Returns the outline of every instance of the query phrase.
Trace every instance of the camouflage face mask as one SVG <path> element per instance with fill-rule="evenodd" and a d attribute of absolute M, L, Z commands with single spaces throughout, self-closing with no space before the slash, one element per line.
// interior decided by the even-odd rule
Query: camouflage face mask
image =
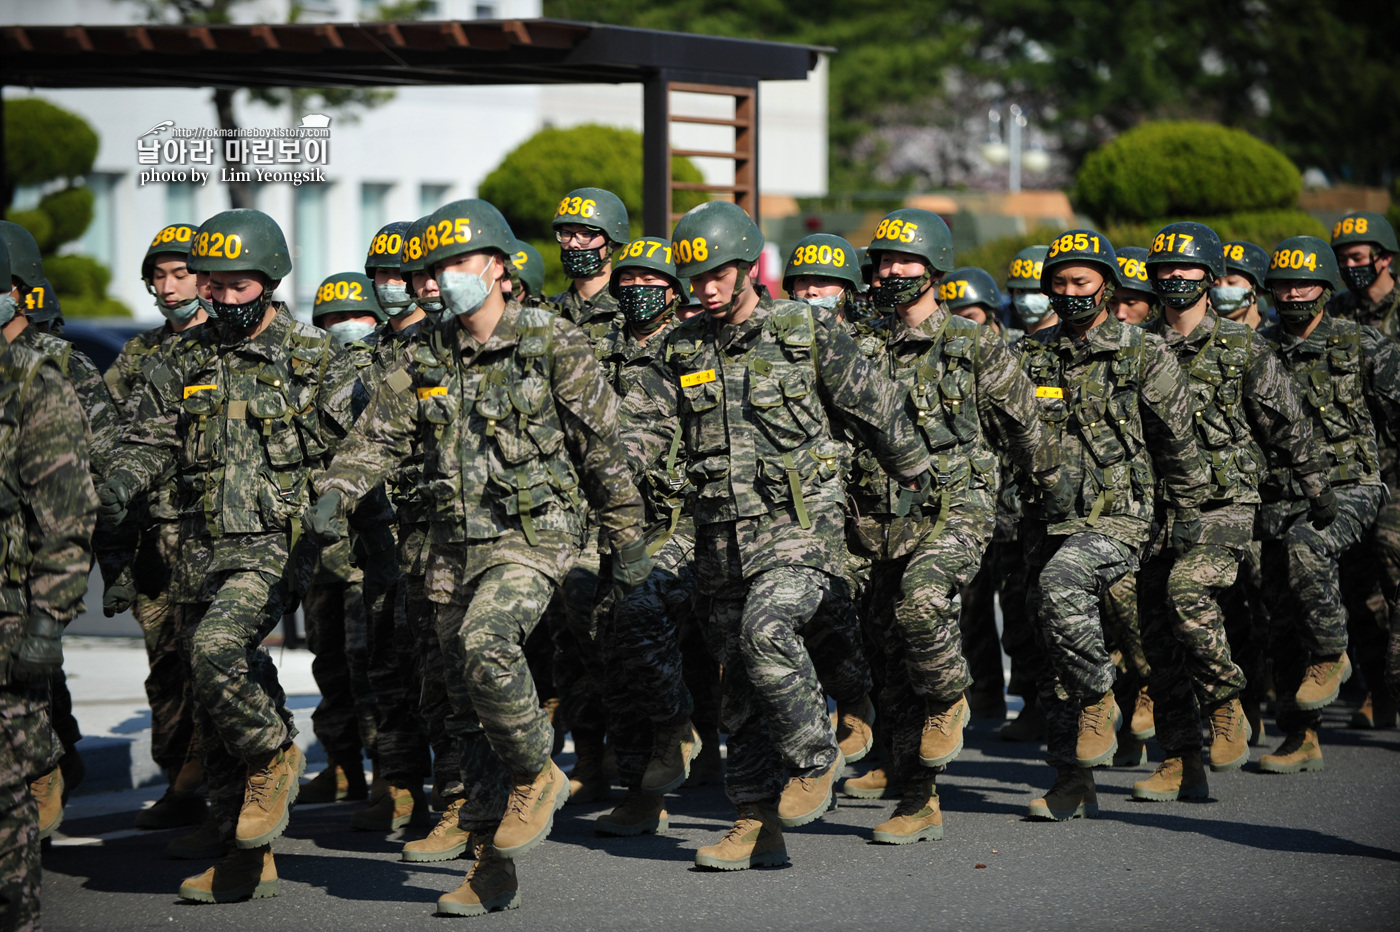
<path fill-rule="evenodd" d="M 877 280 L 871 287 L 867 294 L 873 304 L 879 307 L 891 308 L 912 303 L 922 295 L 931 281 L 931 272 L 927 269 L 918 277 L 887 277 Z"/>
<path fill-rule="evenodd" d="M 571 279 L 586 279 L 598 273 L 603 267 L 606 261 L 603 256 L 604 246 L 596 249 L 584 250 L 573 250 L 561 249 L 561 261 L 565 275 Z"/>
<path fill-rule="evenodd" d="M 1204 279 L 1196 280 L 1177 278 L 1166 278 L 1152 280 L 1153 291 L 1164 306 L 1176 310 L 1185 310 L 1195 305 L 1205 293 L 1209 283 Z"/>
<path fill-rule="evenodd" d="M 619 287 L 618 292 L 619 307 L 630 325 L 635 329 L 644 333 L 651 333 L 665 323 L 665 315 L 674 307 L 674 301 L 668 301 L 666 297 L 667 285 L 634 284 Z"/>

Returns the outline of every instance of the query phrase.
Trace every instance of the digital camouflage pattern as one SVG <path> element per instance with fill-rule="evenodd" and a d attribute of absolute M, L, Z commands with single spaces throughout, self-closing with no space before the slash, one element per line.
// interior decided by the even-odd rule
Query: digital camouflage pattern
<path fill-rule="evenodd" d="M 1400 284 L 1378 302 L 1373 302 L 1365 295 L 1346 289 L 1339 290 L 1328 303 L 1327 312 L 1329 316 L 1352 321 L 1358 324 L 1378 330 L 1393 341 L 1400 341 Z"/>
<path fill-rule="evenodd" d="M 625 320 L 616 298 L 604 287 L 590 298 L 583 298 L 572 284 L 569 288 L 549 298 L 552 307 L 556 309 L 560 316 L 574 324 L 584 331 L 596 354 L 600 351 L 603 340 L 609 333 L 625 326 Z"/>
<path fill-rule="evenodd" d="M 16 337 L 15 344 L 28 347 L 54 360 L 76 391 L 91 436 L 90 463 L 93 474 L 99 480 L 107 475 L 114 445 L 120 437 L 122 427 L 111 396 L 100 372 L 92 361 L 71 343 L 63 338 L 40 330 L 33 326 L 28 326 Z"/>

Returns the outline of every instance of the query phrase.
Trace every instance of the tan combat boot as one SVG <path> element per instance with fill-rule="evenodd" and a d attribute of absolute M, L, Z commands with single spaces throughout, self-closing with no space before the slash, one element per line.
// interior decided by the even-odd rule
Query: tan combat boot
<path fill-rule="evenodd" d="M 551 751 L 551 757 L 556 756 L 561 753 L 564 745 L 567 729 L 561 710 L 561 701 L 557 696 L 541 700 L 541 707 L 545 709 L 553 732 Z"/>
<path fill-rule="evenodd" d="M 464 798 L 452 799 L 437 824 L 426 838 L 406 843 L 402 850 L 402 860 L 409 862 L 434 862 L 454 859 L 470 852 L 474 833 L 460 826 L 459 817 Z"/>
<path fill-rule="evenodd" d="M 1237 698 L 1218 705 L 1209 711 L 1209 718 L 1213 737 L 1210 749 L 1210 771 L 1220 772 L 1240 769 L 1249 759 L 1250 727 L 1241 702 Z"/>
<path fill-rule="evenodd" d="M 568 802 L 576 804 L 591 803 L 607 797 L 609 788 L 604 773 L 604 756 L 606 751 L 603 734 L 585 733 L 574 733 L 576 761 L 568 776 L 569 795 Z"/>
<path fill-rule="evenodd" d="M 1362 704 L 1352 716 L 1349 727 L 1359 729 L 1383 729 L 1394 728 L 1397 723 L 1397 710 L 1395 705 L 1383 691 L 1379 693 L 1368 691 Z"/>
<path fill-rule="evenodd" d="M 251 849 L 234 849 L 218 864 L 199 875 L 184 879 L 177 894 L 183 899 L 203 903 L 229 903 L 251 898 L 268 898 L 277 896 L 281 890 L 270 845 Z"/>
<path fill-rule="evenodd" d="M 1093 778 L 1089 768 L 1059 766 L 1057 778 L 1049 792 L 1044 796 L 1031 802 L 1028 809 L 1028 817 L 1034 820 L 1064 821 L 1079 817 L 1096 818 L 1099 812 Z"/>
<path fill-rule="evenodd" d="M 1036 742 L 1044 740 L 1048 732 L 1048 721 L 1036 695 L 1033 694 L 1024 698 L 1024 706 L 1015 719 L 1002 725 L 999 731 L 1000 738 L 1005 741 L 1028 742 Z"/>
<path fill-rule="evenodd" d="M 1130 722 L 1131 734 L 1139 741 L 1145 741 L 1155 735 L 1155 725 L 1154 704 L 1149 693 L 1149 687 L 1144 684 L 1137 693 Z"/>
<path fill-rule="evenodd" d="M 299 793 L 299 779 L 305 769 L 305 757 L 294 743 L 259 761 L 250 761 L 243 806 L 240 813 L 235 834 L 235 845 L 243 850 L 264 847 L 284 832 L 289 820 L 289 812 Z"/>
<path fill-rule="evenodd" d="M 925 840 L 941 840 L 943 836 L 943 822 L 937 792 L 932 780 L 920 780 L 909 784 L 900 802 L 896 807 L 890 819 L 876 826 L 873 831 L 873 840 L 878 843 L 889 844 L 907 844 Z"/>
<path fill-rule="evenodd" d="M 521 904 L 514 862 L 502 857 L 488 844 L 483 845 L 475 863 L 467 873 L 461 885 L 453 891 L 440 897 L 437 903 L 438 915 L 472 916 L 516 908 Z"/>
<path fill-rule="evenodd" d="M 555 812 L 563 807 L 569 798 L 570 786 L 568 779 L 552 760 L 540 774 L 517 774 L 507 803 L 506 812 L 494 835 L 494 848 L 504 858 L 511 859 L 523 855 L 544 841 L 552 829 Z"/>
<path fill-rule="evenodd" d="M 1129 730 L 1124 738 L 1122 730 L 1118 740 L 1118 748 L 1115 752 L 1111 763 L 1112 767 L 1138 767 L 1147 765 L 1147 748 L 1145 742 L 1134 737 Z"/>
<path fill-rule="evenodd" d="M 837 709 L 831 718 L 838 746 L 846 763 L 853 763 L 862 759 L 869 753 L 874 741 L 873 724 L 875 717 L 875 708 L 868 694 L 850 706 L 838 703 Z"/>
<path fill-rule="evenodd" d="M 1262 746 L 1265 735 L 1260 705 L 1257 700 L 1242 700 L 1242 706 L 1246 720 L 1250 728 L 1251 734 L 1249 745 L 1254 746 Z"/>
<path fill-rule="evenodd" d="M 652 755 L 646 766 L 640 787 L 643 792 L 660 796 L 679 788 L 690 777 L 691 763 L 701 752 L 703 744 L 691 721 L 687 719 L 681 723 L 656 730 Z"/>
<path fill-rule="evenodd" d="M 1295 700 L 1297 707 L 1302 710 L 1317 710 L 1325 707 L 1337 698 L 1341 685 L 1351 678 L 1352 666 L 1347 653 L 1343 653 L 1333 658 L 1319 658 L 1307 667 L 1303 680 L 1296 693 Z"/>
<path fill-rule="evenodd" d="M 39 837 L 41 841 L 51 836 L 60 826 L 64 817 L 64 808 L 62 800 L 64 789 L 64 779 L 60 769 L 56 766 L 54 769 L 30 783 L 30 791 L 38 808 L 38 817 Z"/>
<path fill-rule="evenodd" d="M 161 798 L 153 806 L 138 813 L 134 823 L 137 828 L 148 830 L 157 830 L 201 825 L 207 815 L 207 805 L 199 789 L 203 779 L 203 769 L 200 760 L 192 759 L 184 763 Z"/>
<path fill-rule="evenodd" d="M 221 818 L 211 811 L 202 824 L 192 833 L 171 840 L 166 846 L 166 855 L 172 859 L 191 860 L 223 857 L 230 849 L 233 841 L 235 823 Z"/>
<path fill-rule="evenodd" d="M 682 786 L 689 787 L 708 785 L 723 782 L 724 761 L 720 751 L 719 733 L 717 728 L 708 728 L 701 736 L 701 751 L 692 763 L 689 776 Z"/>
<path fill-rule="evenodd" d="M 427 799 L 420 785 L 404 787 L 391 782 L 386 784 L 386 792 L 369 806 L 354 813 L 350 820 L 351 827 L 362 831 L 389 832 L 397 830 L 411 823 L 426 824 L 428 807 Z"/>
<path fill-rule="evenodd" d="M 838 749 L 834 762 L 830 768 L 813 776 L 788 779 L 779 801 L 778 812 L 783 827 L 791 828 L 805 825 L 819 818 L 834 807 L 833 784 L 843 768 L 843 760 Z"/>
<path fill-rule="evenodd" d="M 946 764 L 955 758 L 963 748 L 963 732 L 970 718 L 970 712 L 966 697 L 960 696 L 954 703 L 943 703 L 930 700 L 926 702 L 926 717 L 922 732 L 920 747 L 920 761 L 923 766 L 932 768 Z"/>
<path fill-rule="evenodd" d="M 789 860 L 782 834 L 782 825 L 775 807 L 766 803 L 739 804 L 735 824 L 718 844 L 702 847 L 696 852 L 695 863 L 699 867 L 730 871 L 747 869 L 751 867 L 780 866 Z"/>
<path fill-rule="evenodd" d="M 609 836 L 628 836 L 650 833 L 659 835 L 668 833 L 669 827 L 668 814 L 663 806 L 664 800 L 662 796 L 634 788 L 628 790 L 623 802 L 609 813 L 599 817 L 595 822 L 595 834 Z"/>
<path fill-rule="evenodd" d="M 842 785 L 842 793 L 848 797 L 866 799 L 880 799 L 902 794 L 903 787 L 891 782 L 888 772 L 882 767 L 876 767 L 859 777 L 847 778 Z"/>
<path fill-rule="evenodd" d="M 1117 749 L 1116 730 L 1122 718 L 1112 692 L 1110 691 L 1095 701 L 1084 706 L 1080 712 L 1078 722 L 1078 735 L 1076 749 L 1076 764 L 1082 768 L 1090 768 L 1102 765 L 1110 761 Z"/>
<path fill-rule="evenodd" d="M 1304 771 L 1321 771 L 1323 767 L 1323 759 L 1316 730 L 1308 728 L 1303 731 L 1288 734 L 1283 743 L 1275 752 L 1261 757 L 1259 761 L 1259 771 L 1269 773 L 1296 773 Z"/>
<path fill-rule="evenodd" d="M 315 777 L 301 787 L 299 794 L 300 801 L 304 804 L 320 804 L 347 800 L 349 792 L 349 781 L 345 769 L 335 762 L 334 758 L 328 756 L 326 767 Z"/>
<path fill-rule="evenodd" d="M 1162 762 L 1151 776 L 1134 784 L 1132 794 L 1133 799 L 1148 801 L 1172 801 L 1180 799 L 1206 799 L 1209 795 L 1208 782 L 1200 751 L 1191 751 L 1177 757 L 1171 757 Z"/>

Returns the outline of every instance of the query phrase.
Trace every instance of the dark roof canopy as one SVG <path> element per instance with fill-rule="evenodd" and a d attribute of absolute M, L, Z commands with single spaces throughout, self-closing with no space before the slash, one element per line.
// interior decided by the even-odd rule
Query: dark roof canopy
<path fill-rule="evenodd" d="M 258 87 L 292 87 L 643 82 L 663 71 L 671 80 L 743 85 L 762 80 L 804 80 L 825 48 L 544 19 L 538 20 L 267 24 L 246 25 L 0 26 L 0 84 L 47 88 Z"/>

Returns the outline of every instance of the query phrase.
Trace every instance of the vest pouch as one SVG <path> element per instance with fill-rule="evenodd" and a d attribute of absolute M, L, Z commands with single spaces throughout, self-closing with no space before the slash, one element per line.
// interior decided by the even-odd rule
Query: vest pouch
<path fill-rule="evenodd" d="M 783 376 L 781 383 L 784 398 L 791 412 L 801 426 L 808 437 L 816 437 L 825 433 L 826 419 L 817 393 L 803 370 L 793 369 Z"/>
<path fill-rule="evenodd" d="M 186 462 L 192 465 L 203 464 L 214 461 L 215 456 L 215 439 L 221 431 L 221 425 L 218 419 L 224 408 L 225 398 L 223 391 L 216 388 L 208 388 L 188 394 L 183 400 L 182 405 L 185 416 L 190 420 L 184 434 L 184 454 Z"/>
<path fill-rule="evenodd" d="M 729 456 L 726 454 L 698 459 L 690 462 L 686 468 L 686 476 L 696 488 L 698 499 L 728 499 L 729 484 L 726 480 L 730 472 Z"/>
<path fill-rule="evenodd" d="M 443 427 L 454 422 L 458 415 L 460 407 L 460 400 L 456 395 L 448 394 L 440 394 L 421 398 L 419 402 L 419 413 L 420 419 L 439 428 Z"/>
<path fill-rule="evenodd" d="M 277 391 L 267 391 L 249 400 L 247 404 L 247 416 L 259 424 L 268 461 L 273 467 L 286 467 L 298 465 L 305 461 L 298 430 L 292 421 L 285 398 Z"/>
<path fill-rule="evenodd" d="M 424 488 L 425 497 L 432 511 L 432 521 L 437 524 L 453 527 L 460 527 L 464 520 L 464 505 L 462 501 L 460 473 L 446 476 L 441 476 L 428 481 Z"/>
<path fill-rule="evenodd" d="M 783 504 L 793 501 L 792 490 L 788 467 L 781 457 L 759 457 L 758 465 L 756 487 L 766 500 L 772 504 Z M 818 468 L 817 461 L 804 454 L 799 454 L 792 457 L 798 480 L 805 494 L 807 484 L 816 475 Z"/>
<path fill-rule="evenodd" d="M 212 417 L 222 412 L 225 399 L 224 392 L 217 388 L 206 388 L 201 390 L 191 392 L 183 400 L 183 409 L 185 413 L 193 417 Z"/>
<path fill-rule="evenodd" d="M 781 380 L 777 377 L 761 375 L 752 370 L 749 375 L 748 401 L 754 412 L 754 418 L 774 449 L 783 451 L 794 450 L 808 439 L 807 432 L 787 405 Z"/>
<path fill-rule="evenodd" d="M 306 473 L 302 471 L 274 472 L 264 471 L 258 494 L 258 511 L 265 530 L 272 531 L 288 528 L 291 517 L 300 514 L 309 502 L 306 493 Z"/>
<path fill-rule="evenodd" d="M 806 452 L 816 464 L 816 478 L 822 483 L 843 475 L 846 471 L 846 463 L 849 453 L 845 444 L 834 440 L 824 440 L 814 443 Z"/>
<path fill-rule="evenodd" d="M 975 406 L 969 403 L 969 395 L 972 385 L 972 373 L 961 368 L 951 368 L 944 374 L 939 386 L 944 407 L 949 416 L 949 425 L 959 444 L 968 444 L 978 439 L 980 431 L 976 417 Z"/>

